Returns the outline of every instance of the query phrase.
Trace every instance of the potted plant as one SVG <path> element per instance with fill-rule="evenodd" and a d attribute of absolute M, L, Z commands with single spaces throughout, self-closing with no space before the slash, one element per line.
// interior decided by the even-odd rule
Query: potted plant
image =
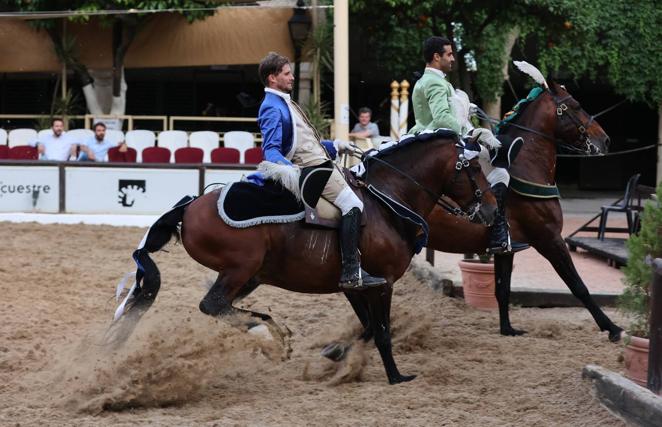
<path fill-rule="evenodd" d="M 631 321 L 627 331 L 628 333 L 624 341 L 626 345 L 624 352 L 625 376 L 640 385 L 645 386 L 647 381 L 648 363 L 650 300 L 650 286 L 652 279 L 652 268 L 646 260 L 648 256 L 654 257 L 662 257 L 662 206 L 660 202 L 662 198 L 662 184 L 656 188 L 656 196 L 645 204 L 641 219 L 641 229 L 638 235 L 632 235 L 626 244 L 629 254 L 628 262 L 624 270 L 624 290 L 618 302 L 620 310 L 627 314 Z"/>
<path fill-rule="evenodd" d="M 484 310 L 491 310 L 499 308 L 495 295 L 494 265 L 491 254 L 481 254 L 476 256 L 475 254 L 465 254 L 464 259 L 458 262 L 462 275 L 463 291 L 464 298 L 466 303 L 476 308 Z"/>

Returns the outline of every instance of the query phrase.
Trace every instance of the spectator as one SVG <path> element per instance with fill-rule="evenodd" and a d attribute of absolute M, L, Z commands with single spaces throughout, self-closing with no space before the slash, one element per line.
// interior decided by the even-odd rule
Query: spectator
<path fill-rule="evenodd" d="M 70 137 L 68 137 L 64 131 L 64 121 L 60 118 L 52 118 L 51 125 L 52 134 L 42 137 L 42 140 L 37 141 L 36 144 L 41 159 L 45 160 L 60 161 L 66 161 L 76 156 L 76 144 L 74 144 Z"/>
<path fill-rule="evenodd" d="M 93 161 L 102 162 L 107 160 L 107 154 L 109 149 L 115 146 L 111 141 L 105 139 L 106 131 L 106 125 L 102 122 L 97 122 L 94 126 L 94 137 L 90 138 L 79 146 L 80 150 L 78 161 Z M 127 147 L 124 141 L 122 141 L 118 144 L 120 152 L 127 152 Z"/>
<path fill-rule="evenodd" d="M 370 108 L 366 107 L 359 108 L 359 121 L 354 127 L 349 135 L 350 137 L 363 138 L 374 138 L 379 136 L 379 129 L 375 123 L 371 122 L 371 118 L 372 112 Z"/>

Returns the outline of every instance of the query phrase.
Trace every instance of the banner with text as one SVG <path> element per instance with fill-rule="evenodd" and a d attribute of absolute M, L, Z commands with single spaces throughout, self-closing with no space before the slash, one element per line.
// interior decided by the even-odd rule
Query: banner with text
<path fill-rule="evenodd" d="M 10 166 L 1 166 L 0 171 L 0 212 L 40 212 L 57 213 L 59 209 L 59 178 L 58 167 Z"/>

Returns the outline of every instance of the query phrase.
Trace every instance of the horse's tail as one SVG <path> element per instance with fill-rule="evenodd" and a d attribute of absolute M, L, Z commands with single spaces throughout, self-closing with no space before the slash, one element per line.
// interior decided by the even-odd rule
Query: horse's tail
<path fill-rule="evenodd" d="M 186 207 L 196 198 L 191 196 L 184 196 L 172 209 L 161 216 L 149 229 L 143 238 L 138 248 L 133 252 L 133 258 L 137 264 L 136 279 L 137 286 L 134 295 L 150 302 L 154 300 L 160 288 L 160 272 L 154 261 L 148 255 L 161 249 L 170 241 L 173 236 L 179 241 L 179 224 L 182 222 Z"/>

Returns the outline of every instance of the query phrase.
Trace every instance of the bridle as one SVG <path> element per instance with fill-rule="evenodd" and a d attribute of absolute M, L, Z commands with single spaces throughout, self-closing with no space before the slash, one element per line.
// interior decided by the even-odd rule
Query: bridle
<path fill-rule="evenodd" d="M 465 158 L 464 153 L 464 147 L 457 143 L 456 144 L 458 160 L 455 165 L 455 174 L 450 183 L 454 185 L 462 171 L 466 172 L 472 186 L 473 196 L 471 207 L 465 211 L 461 207 L 454 206 L 442 198 L 444 194 L 440 195 L 418 182 L 415 178 L 386 161 L 380 158 L 376 155 L 366 157 L 364 162 L 366 170 L 364 181 L 366 186 L 371 184 L 368 183 L 369 175 L 369 165 L 370 161 L 375 161 L 384 165 L 404 177 L 422 190 L 434 200 L 434 203 L 453 215 L 472 221 L 477 217 L 480 220 L 485 223 L 485 218 L 479 213 L 482 206 L 482 198 L 484 191 L 480 189 L 475 177 L 474 173 L 470 167 L 470 161 Z"/>

